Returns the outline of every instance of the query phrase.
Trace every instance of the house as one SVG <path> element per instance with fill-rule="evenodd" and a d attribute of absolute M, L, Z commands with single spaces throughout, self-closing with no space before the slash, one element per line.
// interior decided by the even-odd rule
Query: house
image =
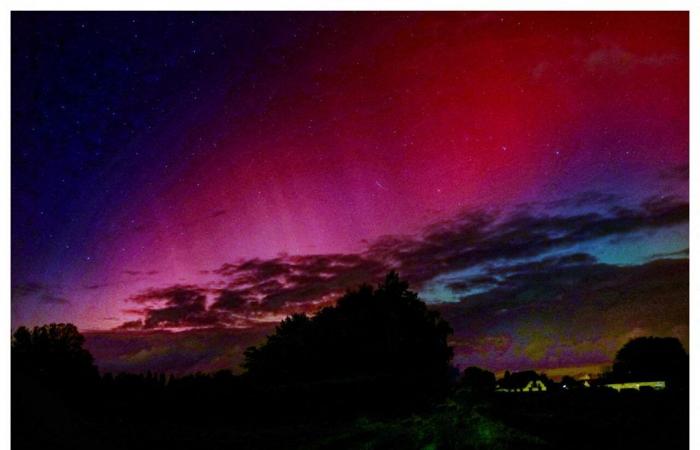
<path fill-rule="evenodd" d="M 666 389 L 666 381 L 640 381 L 638 382 L 630 382 L 612 383 L 604 384 L 603 386 L 617 390 L 617 391 L 634 389 L 635 390 L 645 389 L 662 390 Z"/>
<path fill-rule="evenodd" d="M 496 392 L 543 392 L 547 391 L 547 387 L 545 383 L 545 377 L 533 371 L 525 371 L 523 372 L 505 373 L 504 377 L 499 380 L 496 387 Z"/>
<path fill-rule="evenodd" d="M 592 378 L 590 374 L 586 374 L 582 376 L 581 376 L 576 380 L 581 383 L 581 386 L 587 388 L 591 387 L 591 382 Z"/>
<path fill-rule="evenodd" d="M 542 392 L 547 391 L 547 387 L 546 386 L 542 381 L 543 380 L 534 380 L 536 381 L 531 381 L 523 388 L 523 392 Z"/>

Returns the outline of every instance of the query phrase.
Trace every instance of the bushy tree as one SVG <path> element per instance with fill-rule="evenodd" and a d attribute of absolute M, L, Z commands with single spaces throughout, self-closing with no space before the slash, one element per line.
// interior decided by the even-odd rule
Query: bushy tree
<path fill-rule="evenodd" d="M 65 388 L 96 382 L 98 375 L 97 369 L 93 363 L 93 357 L 87 350 L 83 348 L 84 338 L 73 324 L 53 324 L 35 327 L 31 330 L 25 327 L 20 327 L 14 332 L 11 343 L 11 364 L 13 375 L 30 378 L 49 386 Z"/>
<path fill-rule="evenodd" d="M 474 394 L 481 395 L 490 393 L 494 391 L 496 387 L 496 379 L 495 374 L 487 370 L 472 366 L 465 369 L 460 380 L 459 385 L 460 390 L 464 391 L 470 394 Z"/>
<path fill-rule="evenodd" d="M 566 375 L 562 377 L 560 384 L 561 388 L 569 390 L 573 390 L 580 389 L 584 387 L 584 382 L 580 381 L 569 375 Z"/>
<path fill-rule="evenodd" d="M 618 380 L 627 381 L 660 380 L 666 380 L 671 387 L 681 388 L 687 386 L 688 381 L 689 363 L 688 356 L 680 341 L 676 338 L 670 337 L 639 337 L 629 341 L 617 352 L 611 375 Z"/>
<path fill-rule="evenodd" d="M 332 380 L 390 380 L 395 384 L 427 391 L 436 391 L 445 387 L 448 379 L 452 349 L 448 346 L 447 339 L 452 330 L 436 311 L 431 311 L 395 272 L 391 272 L 377 288 L 365 285 L 346 293 L 335 306 L 324 308 L 314 317 L 298 314 L 285 319 L 263 345 L 246 350 L 244 367 L 251 378 L 280 384 L 317 382 Z"/>

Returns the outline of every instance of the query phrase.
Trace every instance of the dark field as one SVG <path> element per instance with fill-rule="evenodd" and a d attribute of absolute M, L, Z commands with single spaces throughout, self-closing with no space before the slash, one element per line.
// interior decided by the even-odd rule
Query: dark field
<path fill-rule="evenodd" d="M 13 396 L 12 448 L 93 448 L 116 449 L 140 448 L 285 449 L 609 449 L 688 449 L 689 415 L 687 392 L 617 392 L 587 388 L 578 392 L 497 394 L 478 399 L 455 396 L 439 405 L 410 416 L 372 415 L 355 418 L 326 414 L 315 415 L 302 405 L 303 414 L 296 415 L 287 411 L 254 411 L 247 415 L 236 410 L 236 404 L 218 405 L 216 417 L 206 412 L 211 406 L 212 399 L 203 398 L 201 403 L 189 402 L 180 409 L 171 405 L 168 412 L 155 405 L 127 416 L 104 406 L 80 414 L 56 400 L 50 407 L 38 405 L 25 395 Z"/>
<path fill-rule="evenodd" d="M 15 449 L 402 449 L 590 449 L 671 450 L 689 447 L 688 355 L 676 338 L 642 337 L 632 339 L 619 350 L 611 369 L 585 383 L 566 376 L 558 383 L 535 371 L 505 372 L 498 381 L 494 373 L 473 366 L 461 370 L 450 365 L 449 326 L 429 309 L 392 273 L 375 292 L 369 286 L 347 293 L 335 307 L 325 308 L 316 316 L 294 315 L 282 321 L 263 345 L 246 349 L 245 373 L 236 375 L 228 370 L 177 376 L 160 373 L 99 373 L 89 352 L 82 348 L 83 338 L 73 324 L 52 324 L 30 330 L 20 327 L 12 340 L 12 444 Z M 603 386 L 625 380 L 663 380 L 665 390 L 627 390 L 619 392 Z"/>

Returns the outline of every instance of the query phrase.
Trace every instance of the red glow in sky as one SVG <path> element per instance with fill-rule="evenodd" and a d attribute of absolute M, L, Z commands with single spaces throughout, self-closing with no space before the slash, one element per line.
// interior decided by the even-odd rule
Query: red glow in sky
<path fill-rule="evenodd" d="M 631 206 L 660 191 L 659 174 L 688 164 L 688 14 L 680 13 L 493 13 L 369 13 L 224 16 L 206 15 L 182 22 L 193 28 L 179 42 L 148 40 L 157 51 L 146 63 L 138 40 L 124 37 L 128 57 L 90 60 L 96 75 L 104 68 L 120 67 L 104 85 L 75 81 L 76 91 L 86 93 L 83 105 L 59 98 L 49 108 L 91 110 L 105 123 L 131 123 L 131 128 L 92 136 L 109 147 L 95 164 L 72 140 L 73 159 L 60 152 L 51 174 L 31 177 L 23 164 L 13 162 L 19 192 L 42 191 L 41 200 L 14 194 L 13 227 L 24 231 L 13 234 L 14 284 L 52 286 L 69 302 L 31 302 L 13 306 L 13 322 L 73 321 L 83 328 L 108 329 L 139 316 L 125 300 L 146 289 L 177 284 L 224 284 L 212 270 L 243 259 L 268 259 L 283 255 L 361 254 L 382 236 L 417 236 L 428 226 L 470 209 L 506 209 L 531 202 L 544 203 L 593 191 L 615 194 Z M 643 254 L 606 244 L 584 250 L 595 256 L 639 264 L 651 255 L 687 248 L 687 230 L 642 241 Z M 59 199 L 31 179 L 60 186 L 67 173 L 92 173 Z M 148 37 L 148 30 L 183 18 L 153 18 L 135 21 L 125 33 Z M 130 100 L 106 92 L 116 86 L 135 89 L 139 103 L 111 107 Z M 72 52 L 89 45 L 80 34 L 65 37 Z M 94 26 L 117 28 L 120 15 Z M 687 180 L 671 187 L 687 199 Z M 49 222 L 35 215 L 45 209 L 52 218 Z M 26 167 L 40 167 L 30 154 Z M 101 54 L 118 55 L 111 44 Z M 37 124 L 21 122 L 27 130 Z"/>

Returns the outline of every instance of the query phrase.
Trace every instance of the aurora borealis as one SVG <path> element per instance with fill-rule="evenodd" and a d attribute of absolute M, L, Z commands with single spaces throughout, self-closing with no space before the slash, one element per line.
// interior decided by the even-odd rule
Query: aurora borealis
<path fill-rule="evenodd" d="M 72 321 L 85 332 L 98 364 L 109 369 L 187 371 L 235 366 L 244 347 L 257 342 L 279 319 L 294 311 L 314 312 L 350 287 L 378 279 L 394 268 L 454 327 L 455 364 L 476 364 L 494 370 L 537 368 L 556 374 L 584 371 L 607 364 L 615 350 L 632 335 L 673 335 L 688 343 L 688 13 L 250 13 L 14 13 L 12 17 L 12 326 Z"/>

